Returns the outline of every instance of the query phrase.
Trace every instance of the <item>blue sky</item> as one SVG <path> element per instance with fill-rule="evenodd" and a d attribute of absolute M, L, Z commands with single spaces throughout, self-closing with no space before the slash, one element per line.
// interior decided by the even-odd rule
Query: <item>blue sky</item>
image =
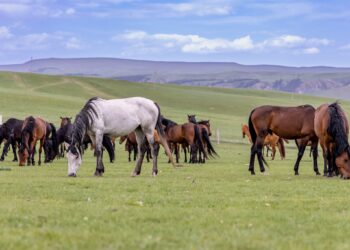
<path fill-rule="evenodd" d="M 27 61 L 31 58 L 65 57 L 113 57 L 152 60 L 183 61 L 213 61 L 236 62 L 244 64 L 273 64 L 299 66 L 312 66 L 321 65 L 350 67 L 350 1 L 297 1 L 281 0 L 277 1 L 239 0 L 186 0 L 180 1 L 160 0 L 85 0 L 0 0 L 0 64 L 19 63 Z"/>

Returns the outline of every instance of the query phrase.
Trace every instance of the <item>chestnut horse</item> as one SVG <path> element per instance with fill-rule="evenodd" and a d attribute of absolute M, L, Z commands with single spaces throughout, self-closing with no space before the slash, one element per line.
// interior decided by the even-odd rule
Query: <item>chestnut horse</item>
<path fill-rule="evenodd" d="M 129 152 L 128 153 L 128 161 L 131 162 L 131 153 L 134 152 L 134 155 L 133 160 L 136 161 L 136 157 L 138 152 L 137 145 L 136 136 L 135 132 L 132 132 L 127 135 L 123 136 L 120 137 L 119 144 L 122 144 L 125 140 L 125 151 Z M 151 156 L 151 151 L 150 147 L 148 143 L 146 143 L 146 159 L 148 163 L 152 158 Z M 155 140 L 158 144 L 159 142 L 158 138 L 159 138 L 158 134 L 155 130 L 155 136 L 154 134 Z"/>
<path fill-rule="evenodd" d="M 41 157 L 42 149 L 44 145 L 46 139 L 48 139 L 49 132 L 48 129 L 50 129 L 52 134 L 52 138 L 53 148 L 57 154 L 58 149 L 56 131 L 54 125 L 43 120 L 42 118 L 30 116 L 25 119 L 23 123 L 21 135 L 21 143 L 19 151 L 19 166 L 24 166 L 27 160 L 27 165 L 35 165 L 34 158 L 34 149 L 37 141 L 40 141 L 39 154 L 39 159 L 38 164 L 41 165 Z"/>
<path fill-rule="evenodd" d="M 301 160 L 308 142 L 312 141 L 313 157 L 313 165 L 315 173 L 319 175 L 317 160 L 317 152 L 318 138 L 315 133 L 314 126 L 315 108 L 309 105 L 305 105 L 294 107 L 269 106 L 267 105 L 258 107 L 251 111 L 249 118 L 249 130 L 252 138 L 253 144 L 251 148 L 251 153 L 249 166 L 249 170 L 253 176 L 255 174 L 254 167 L 255 155 L 257 155 L 261 173 L 265 171 L 264 165 L 265 161 L 262 154 L 262 150 L 266 136 L 273 133 L 280 137 L 288 139 L 299 139 L 298 152 L 298 156 L 294 167 L 295 175 L 299 175 L 299 164 Z"/>
<path fill-rule="evenodd" d="M 180 125 L 166 118 L 162 117 L 162 123 L 165 127 L 165 132 L 168 144 L 174 143 L 175 144 L 186 144 L 190 146 L 191 150 L 190 163 L 193 163 L 197 162 L 196 158 L 196 154 L 198 149 L 204 153 L 204 158 L 208 158 L 207 154 L 204 149 L 202 141 L 200 137 L 199 126 L 195 124 L 191 123 L 187 123 Z"/>
<path fill-rule="evenodd" d="M 276 151 L 276 147 L 278 148 L 281 158 L 281 160 L 285 159 L 285 151 L 284 142 L 285 140 L 287 144 L 288 142 L 288 140 L 283 139 L 274 134 L 270 135 L 269 133 L 265 138 L 264 142 L 264 146 L 268 149 L 267 150 L 266 156 L 268 156 L 268 152 L 270 149 L 272 152 L 272 159 L 270 160 L 274 160 L 275 158 Z M 244 124 L 242 124 L 242 136 L 244 139 L 246 135 L 252 145 L 252 139 L 250 134 L 248 125 Z"/>
<path fill-rule="evenodd" d="M 321 147 L 323 152 L 324 164 L 324 175 L 333 176 L 333 173 L 339 169 L 342 176 L 346 179 L 350 178 L 350 150 L 348 141 L 349 127 L 348 121 L 346 117 L 345 113 L 338 103 L 334 103 L 332 104 L 323 104 L 316 109 L 314 123 L 316 135 L 319 137 Z"/>

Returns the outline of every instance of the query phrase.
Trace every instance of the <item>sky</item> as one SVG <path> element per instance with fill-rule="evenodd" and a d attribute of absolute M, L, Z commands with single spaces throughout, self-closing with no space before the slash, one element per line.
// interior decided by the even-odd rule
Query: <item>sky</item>
<path fill-rule="evenodd" d="M 293 66 L 327 66 L 350 67 L 350 1 L 335 1 L 261 0 L 182 0 L 178 1 L 168 0 L 49 0 L 0 0 L 0 64 L 22 63 L 32 59 L 57 57 L 62 58 L 89 57 L 110 57 L 149 60 L 178 61 L 235 62 L 248 65 L 267 64 Z"/>

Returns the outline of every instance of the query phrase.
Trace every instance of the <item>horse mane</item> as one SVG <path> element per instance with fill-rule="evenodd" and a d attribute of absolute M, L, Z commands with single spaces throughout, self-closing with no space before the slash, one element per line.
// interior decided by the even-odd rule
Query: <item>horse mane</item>
<path fill-rule="evenodd" d="M 72 140 L 72 144 L 77 143 L 79 144 L 79 147 L 82 143 L 85 135 L 88 129 L 90 129 L 93 124 L 94 118 L 98 116 L 98 115 L 94 102 L 95 101 L 99 99 L 98 97 L 94 97 L 90 99 L 89 99 L 81 110 L 76 116 L 73 126 Z"/>
<path fill-rule="evenodd" d="M 177 124 L 177 123 L 169 119 L 162 117 L 162 124 L 167 128 L 165 129 L 172 127 L 179 124 Z"/>
<path fill-rule="evenodd" d="M 25 126 L 22 130 L 22 134 L 23 133 L 25 132 L 30 134 L 31 135 L 32 135 L 35 125 L 35 118 L 32 116 L 28 116 L 30 117 L 26 118 L 26 122 L 27 122 Z"/>
<path fill-rule="evenodd" d="M 344 126 L 344 119 L 341 109 L 337 101 L 336 103 L 333 103 L 328 106 L 330 119 L 329 120 L 329 125 L 327 131 L 330 136 L 332 136 L 335 142 L 335 157 L 339 156 L 349 145 L 349 144 L 347 140 L 347 135 Z"/>
<path fill-rule="evenodd" d="M 197 124 L 208 125 L 209 125 L 209 120 L 200 120 L 202 121 L 198 121 Z"/>

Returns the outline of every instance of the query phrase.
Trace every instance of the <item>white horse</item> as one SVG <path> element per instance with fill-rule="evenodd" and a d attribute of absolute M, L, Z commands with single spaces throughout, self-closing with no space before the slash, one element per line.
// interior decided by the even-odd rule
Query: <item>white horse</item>
<path fill-rule="evenodd" d="M 90 137 L 92 142 L 95 147 L 95 155 L 97 158 L 95 176 L 101 176 L 104 172 L 104 166 L 102 160 L 102 143 L 104 135 L 111 136 L 123 136 L 135 131 L 138 148 L 138 157 L 135 169 L 132 174 L 132 176 L 140 175 L 142 162 L 144 157 L 146 138 L 151 148 L 151 152 L 153 159 L 153 176 L 157 175 L 158 171 L 157 166 L 157 154 L 154 145 L 154 130 L 156 129 L 160 137 L 160 141 L 173 165 L 175 166 L 171 153 L 169 149 L 161 123 L 159 106 L 151 100 L 145 98 L 139 97 L 106 100 L 95 97 L 90 99 L 76 117 L 74 122 L 74 126 L 71 143 L 68 149 L 67 155 L 68 161 L 68 176 L 76 177 L 76 173 L 82 162 L 80 149 L 85 135 L 86 134 Z"/>

